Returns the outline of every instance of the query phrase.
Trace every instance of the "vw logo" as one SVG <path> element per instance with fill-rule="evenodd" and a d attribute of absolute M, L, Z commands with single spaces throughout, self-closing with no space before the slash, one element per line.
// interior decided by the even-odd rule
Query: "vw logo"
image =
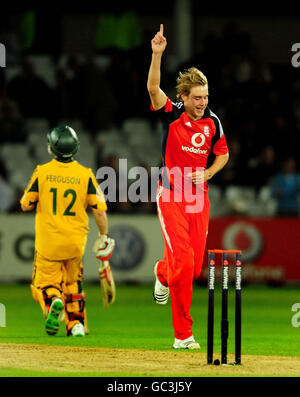
<path fill-rule="evenodd" d="M 146 246 L 144 238 L 138 230 L 131 226 L 125 225 L 120 225 L 116 226 L 110 226 L 110 236 L 114 238 L 116 242 L 115 248 L 112 256 L 110 262 L 112 268 L 122 271 L 132 270 L 138 266 L 141 262 L 145 256 Z"/>
<path fill-rule="evenodd" d="M 193 146 L 198 148 L 202 146 L 205 142 L 205 136 L 201 133 L 197 133 L 193 135 L 191 139 L 191 144 L 192 142 Z M 200 143 L 196 141 L 198 137 L 201 137 L 201 141 Z"/>

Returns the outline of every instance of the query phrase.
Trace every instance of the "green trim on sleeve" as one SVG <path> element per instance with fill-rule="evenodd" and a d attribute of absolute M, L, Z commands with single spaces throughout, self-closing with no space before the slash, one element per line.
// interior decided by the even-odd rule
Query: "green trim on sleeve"
<path fill-rule="evenodd" d="M 89 178 L 88 187 L 87 195 L 88 194 L 96 194 L 96 188 L 93 183 L 92 178 Z"/>
<path fill-rule="evenodd" d="M 38 178 L 35 179 L 35 180 L 28 191 L 29 192 L 39 192 Z"/>

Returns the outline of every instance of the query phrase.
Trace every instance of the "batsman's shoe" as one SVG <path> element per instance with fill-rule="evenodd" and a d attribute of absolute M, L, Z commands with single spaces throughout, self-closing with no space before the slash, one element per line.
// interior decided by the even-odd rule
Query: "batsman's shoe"
<path fill-rule="evenodd" d="M 175 341 L 173 345 L 173 348 L 178 349 L 189 349 L 193 350 L 200 349 L 200 344 L 195 341 L 193 336 L 183 340 L 177 339 L 175 337 Z"/>
<path fill-rule="evenodd" d="M 168 300 L 169 294 L 169 288 L 164 286 L 159 280 L 157 274 L 157 270 L 158 262 L 157 262 L 154 267 L 155 283 L 153 291 L 153 295 L 154 299 L 157 304 L 166 304 Z"/>
<path fill-rule="evenodd" d="M 60 319 L 61 314 L 63 310 L 63 303 L 61 299 L 57 298 L 52 301 L 46 321 L 45 325 L 46 331 L 48 335 L 56 335 L 59 329 Z"/>
<path fill-rule="evenodd" d="M 71 335 L 74 336 L 85 336 L 85 330 L 83 324 L 79 323 L 78 323 L 74 325 L 71 331 Z"/>

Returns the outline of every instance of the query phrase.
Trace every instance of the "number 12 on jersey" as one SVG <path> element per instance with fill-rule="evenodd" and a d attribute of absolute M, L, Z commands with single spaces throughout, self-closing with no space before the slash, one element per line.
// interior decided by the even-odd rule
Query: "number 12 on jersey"
<path fill-rule="evenodd" d="M 69 201 L 68 205 L 63 214 L 65 216 L 75 216 L 76 214 L 75 212 L 71 211 L 73 207 L 77 197 L 76 191 L 75 191 L 72 189 L 68 189 L 64 191 L 63 197 L 66 198 L 69 196 L 71 196 L 71 200 Z M 51 188 L 50 191 L 53 195 L 53 198 L 52 203 L 53 203 L 52 207 L 52 211 L 53 215 L 56 215 L 57 213 L 57 203 L 58 195 L 57 188 Z"/>

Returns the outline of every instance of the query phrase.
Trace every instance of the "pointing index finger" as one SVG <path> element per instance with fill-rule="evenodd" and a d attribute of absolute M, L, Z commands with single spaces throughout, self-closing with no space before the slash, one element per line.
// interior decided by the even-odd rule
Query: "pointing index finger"
<path fill-rule="evenodd" d="M 160 32 L 162 36 L 164 32 L 164 28 L 163 24 L 160 24 Z"/>

